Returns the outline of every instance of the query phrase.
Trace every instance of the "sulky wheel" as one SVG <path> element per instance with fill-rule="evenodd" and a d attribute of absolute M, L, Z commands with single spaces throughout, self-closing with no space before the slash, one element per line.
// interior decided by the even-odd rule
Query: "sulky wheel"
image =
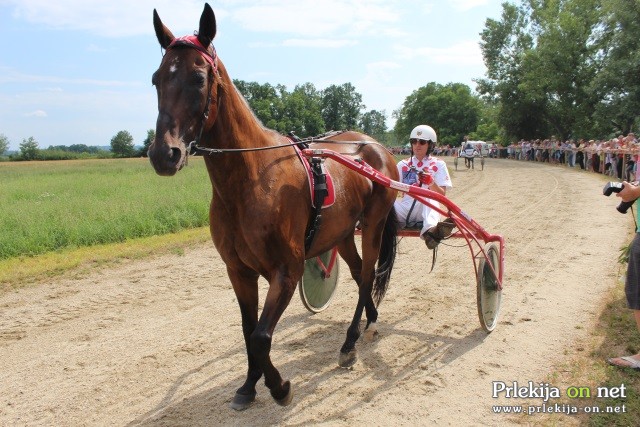
<path fill-rule="evenodd" d="M 495 243 L 489 243 L 485 247 L 487 258 L 481 257 L 478 264 L 477 289 L 477 305 L 479 318 L 481 325 L 485 331 L 490 332 L 494 329 L 497 324 L 501 301 L 501 291 L 499 288 L 497 278 L 490 267 L 489 262 L 494 266 L 495 272 L 499 278 L 500 270 L 500 263 L 498 245 Z"/>
<path fill-rule="evenodd" d="M 298 285 L 300 296 L 303 304 L 311 313 L 318 313 L 326 309 L 329 305 L 334 295 L 337 285 L 339 270 L 339 263 L 337 258 L 328 278 L 323 270 L 316 257 L 305 260 L 305 267 L 303 276 Z M 334 248 L 320 255 L 319 257 L 325 266 L 329 265 Z"/>

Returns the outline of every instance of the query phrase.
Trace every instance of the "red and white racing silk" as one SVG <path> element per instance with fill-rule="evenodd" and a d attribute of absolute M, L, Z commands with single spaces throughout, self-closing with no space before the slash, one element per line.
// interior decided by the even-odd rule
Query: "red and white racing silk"
<path fill-rule="evenodd" d="M 438 186 L 443 187 L 452 187 L 452 182 L 445 161 L 434 156 L 429 156 L 419 160 L 412 156 L 411 158 L 405 159 L 398 162 L 397 167 L 400 177 L 400 181 L 406 184 L 420 186 L 421 184 L 418 178 L 418 173 L 427 173 L 431 175 Z M 405 193 L 401 200 L 395 201 L 395 207 L 398 220 L 403 227 L 408 222 L 411 225 L 419 222 L 423 222 L 423 226 L 422 233 L 432 226 L 436 225 L 440 218 L 440 214 L 436 211 L 418 202 L 412 210 L 411 207 L 415 199 Z M 410 212 L 411 218 L 407 221 L 407 216 Z"/>

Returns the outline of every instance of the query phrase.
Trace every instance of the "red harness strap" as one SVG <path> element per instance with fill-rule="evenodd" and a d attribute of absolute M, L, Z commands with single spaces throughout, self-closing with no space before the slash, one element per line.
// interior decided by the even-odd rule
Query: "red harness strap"
<path fill-rule="evenodd" d="M 217 55 L 215 49 L 211 43 L 207 49 L 203 46 L 195 35 L 190 36 L 184 36 L 175 38 L 170 44 L 167 49 L 178 46 L 187 46 L 195 49 L 199 51 L 204 59 L 212 66 L 214 74 L 218 73 L 217 72 Z"/>
<path fill-rule="evenodd" d="M 294 146 L 296 152 L 307 172 L 307 178 L 309 183 L 310 193 L 310 197 L 312 202 L 312 206 L 315 207 L 315 184 L 314 175 L 308 159 L 303 155 L 298 147 Z M 322 205 L 322 208 L 331 207 L 335 202 L 335 190 L 332 178 L 322 163 L 322 171 L 326 178 L 326 189 L 328 193 L 324 198 Z"/>

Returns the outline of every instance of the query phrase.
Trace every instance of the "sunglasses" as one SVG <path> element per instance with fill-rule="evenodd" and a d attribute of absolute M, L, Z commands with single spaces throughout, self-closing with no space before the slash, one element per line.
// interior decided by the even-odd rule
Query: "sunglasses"
<path fill-rule="evenodd" d="M 432 141 L 429 141 L 421 139 L 417 139 L 413 138 L 414 139 L 410 139 L 411 146 L 412 145 L 414 145 L 418 143 L 421 145 L 425 145 Z"/>

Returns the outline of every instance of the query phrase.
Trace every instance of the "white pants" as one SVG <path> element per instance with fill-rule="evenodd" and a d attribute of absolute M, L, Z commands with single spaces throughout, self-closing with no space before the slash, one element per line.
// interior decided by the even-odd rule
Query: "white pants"
<path fill-rule="evenodd" d="M 401 200 L 397 200 L 394 204 L 397 219 L 401 228 L 405 228 L 407 225 L 411 226 L 419 222 L 423 221 L 423 226 L 421 230 L 421 237 L 429 229 L 437 224 L 440 220 L 440 213 L 433 209 L 419 202 L 412 198 L 407 196 L 402 198 Z M 437 202 L 430 199 L 428 201 L 438 207 L 441 205 Z M 415 205 L 412 211 L 411 206 L 415 201 Z M 410 218 L 407 220 L 410 209 L 411 211 Z"/>

